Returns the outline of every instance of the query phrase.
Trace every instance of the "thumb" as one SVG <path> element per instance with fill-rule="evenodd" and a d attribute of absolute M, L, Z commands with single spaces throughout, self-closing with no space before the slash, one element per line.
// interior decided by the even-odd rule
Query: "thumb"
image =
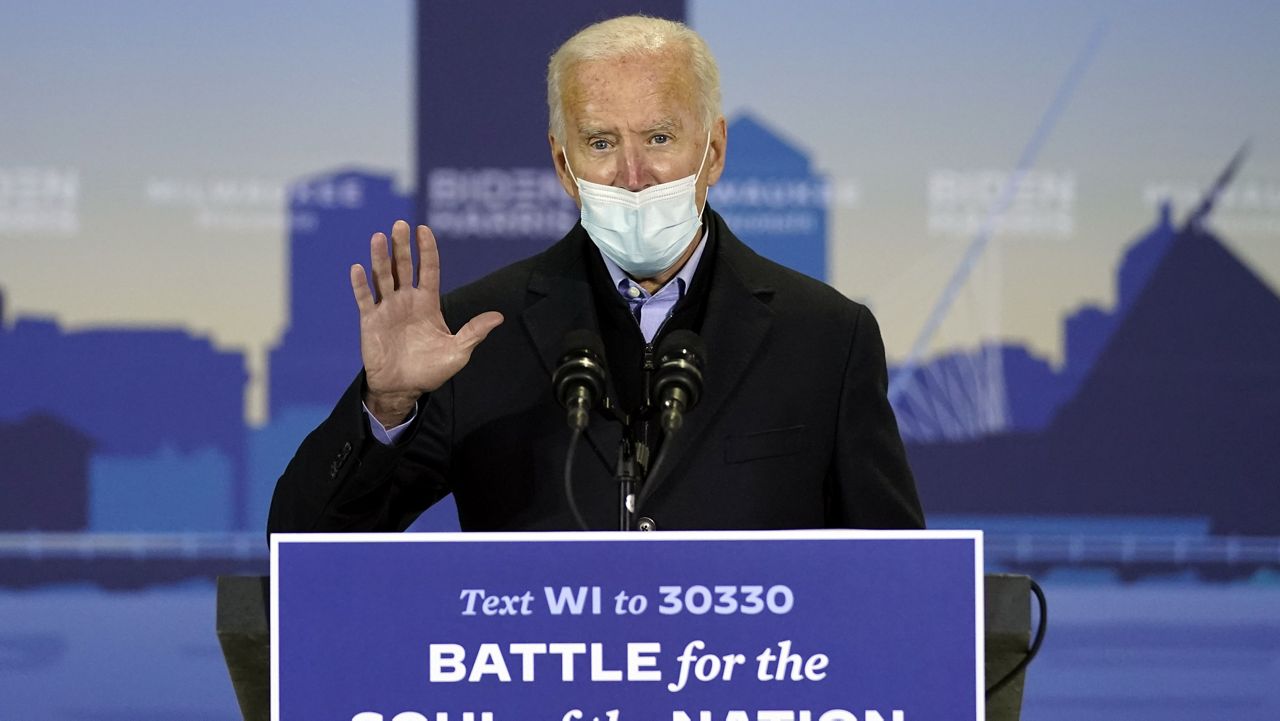
<path fill-rule="evenodd" d="M 488 336 L 490 332 L 501 324 L 505 320 L 501 313 L 494 311 L 490 311 L 481 314 L 471 319 L 455 334 L 457 338 L 468 351 L 474 348 Z"/>

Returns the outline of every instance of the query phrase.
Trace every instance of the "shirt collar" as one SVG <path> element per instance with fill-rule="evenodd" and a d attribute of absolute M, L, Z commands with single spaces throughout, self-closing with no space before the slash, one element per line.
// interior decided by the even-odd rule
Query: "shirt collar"
<path fill-rule="evenodd" d="M 693 253 L 678 273 L 659 289 L 651 295 L 655 295 L 674 281 L 679 281 L 679 289 L 682 295 L 690 286 L 706 245 L 708 230 L 704 222 L 703 232 Z M 625 289 L 632 285 L 640 287 L 638 283 L 633 280 L 612 260 L 606 255 L 601 252 L 600 256 L 611 279 L 615 288 L 621 293 L 625 293 Z M 649 294 L 641 288 L 641 292 L 648 296 Z"/>

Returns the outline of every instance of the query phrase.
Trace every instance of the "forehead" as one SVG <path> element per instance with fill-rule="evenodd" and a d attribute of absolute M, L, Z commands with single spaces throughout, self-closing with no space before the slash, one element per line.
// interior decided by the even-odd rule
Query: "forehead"
<path fill-rule="evenodd" d="M 694 124 L 697 112 L 697 104 L 694 80 L 682 53 L 668 52 L 663 54 L 634 56 L 582 62 L 571 68 L 562 96 L 567 123 L 570 129 L 587 127 L 614 130 L 643 130 L 662 123 L 682 125 Z"/>

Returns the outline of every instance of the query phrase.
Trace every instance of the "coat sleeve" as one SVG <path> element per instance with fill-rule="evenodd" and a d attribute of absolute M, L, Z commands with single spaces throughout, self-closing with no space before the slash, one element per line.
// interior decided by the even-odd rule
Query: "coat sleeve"
<path fill-rule="evenodd" d="M 888 378 L 883 341 L 876 320 L 867 308 L 858 304 L 852 341 L 846 363 L 840 400 L 837 443 L 828 480 L 826 518 L 827 526 L 878 529 L 918 529 L 924 527 L 924 516 L 893 411 L 887 396 Z"/>
<path fill-rule="evenodd" d="M 419 400 L 417 418 L 394 445 L 385 446 L 372 436 L 362 403 L 365 380 L 361 371 L 326 420 L 306 437 L 277 483 L 268 518 L 268 533 L 355 531 L 375 532 L 400 531 L 408 527 L 424 510 L 450 492 L 448 476 L 452 386 L 451 382 Z"/>

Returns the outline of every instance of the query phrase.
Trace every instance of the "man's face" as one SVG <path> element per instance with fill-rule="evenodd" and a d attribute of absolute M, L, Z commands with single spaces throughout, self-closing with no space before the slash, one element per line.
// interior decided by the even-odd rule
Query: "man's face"
<path fill-rule="evenodd" d="M 574 174 L 580 179 L 635 191 L 695 174 L 706 150 L 706 162 L 697 181 L 697 203 L 702 208 L 708 187 L 718 181 L 723 168 L 726 133 L 724 118 L 718 118 L 710 129 L 710 149 L 697 100 L 694 79 L 683 52 L 669 52 L 659 55 L 586 62 L 572 68 L 565 79 L 562 93 L 566 138 L 548 137 L 557 172 L 565 191 L 580 205 L 576 184 L 567 171 L 562 153 L 566 153 Z"/>

